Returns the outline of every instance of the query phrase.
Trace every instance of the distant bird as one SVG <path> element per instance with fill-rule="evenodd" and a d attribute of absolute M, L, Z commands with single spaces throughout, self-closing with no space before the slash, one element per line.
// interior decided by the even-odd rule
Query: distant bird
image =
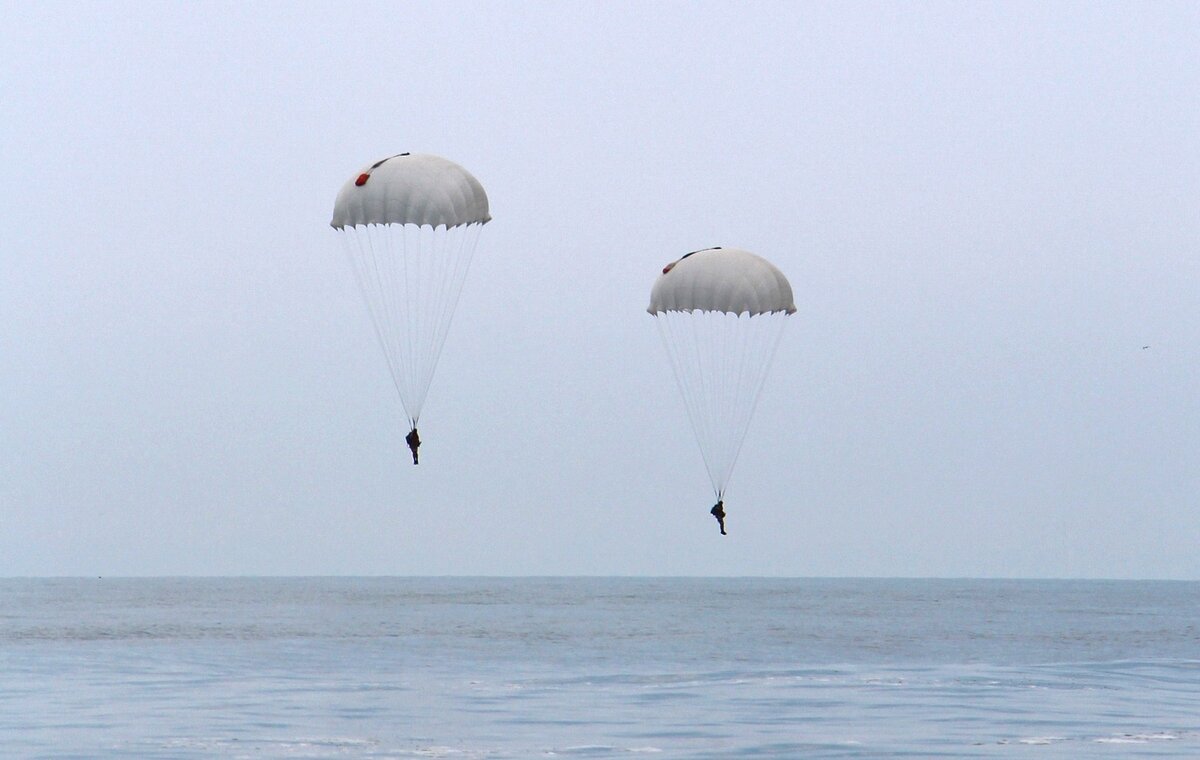
<path fill-rule="evenodd" d="M 1152 346 L 1148 345 L 1144 345 L 1143 347 L 1142 345 L 1142 350 L 1145 350 L 1150 348 Z"/>

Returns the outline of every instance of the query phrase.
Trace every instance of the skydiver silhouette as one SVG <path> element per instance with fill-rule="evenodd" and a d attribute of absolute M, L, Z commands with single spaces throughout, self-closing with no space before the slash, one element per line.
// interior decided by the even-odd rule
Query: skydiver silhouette
<path fill-rule="evenodd" d="M 415 425 L 405 439 L 412 453 L 413 461 L 414 466 L 418 464 L 418 449 L 421 443 L 417 429 Z"/>
<path fill-rule="evenodd" d="M 718 500 L 718 501 L 709 512 L 717 520 L 720 527 L 720 531 L 721 535 L 727 535 L 724 522 L 726 515 L 723 506 L 723 500 Z"/>

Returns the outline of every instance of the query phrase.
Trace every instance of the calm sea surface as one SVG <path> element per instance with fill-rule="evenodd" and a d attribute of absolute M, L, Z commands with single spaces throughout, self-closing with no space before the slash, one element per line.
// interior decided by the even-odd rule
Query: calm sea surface
<path fill-rule="evenodd" d="M 611 757 L 728 758 L 1054 758 L 1200 757 L 1200 583 L 1166 582 L 744 579 L 425 579 L 391 578 L 247 579 L 0 579 L 0 758 L 464 758 Z"/>

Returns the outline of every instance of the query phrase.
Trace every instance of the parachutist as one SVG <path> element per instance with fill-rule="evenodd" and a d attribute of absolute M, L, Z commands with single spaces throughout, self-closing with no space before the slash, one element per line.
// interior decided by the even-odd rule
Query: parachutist
<path fill-rule="evenodd" d="M 723 506 L 723 500 L 719 500 L 712 508 L 709 513 L 718 521 L 721 535 L 727 535 L 724 522 L 726 515 Z"/>
<path fill-rule="evenodd" d="M 418 449 L 421 443 L 418 432 L 415 425 L 405 439 L 412 453 L 413 461 L 414 466 L 418 464 Z"/>
<path fill-rule="evenodd" d="M 411 432 L 405 438 L 416 466 L 420 441 L 416 427 L 467 271 L 478 230 L 491 219 L 487 194 L 477 179 L 461 166 L 435 155 L 400 153 L 368 163 L 343 184 L 334 204 L 331 225 L 343 242 L 388 367 Z"/>

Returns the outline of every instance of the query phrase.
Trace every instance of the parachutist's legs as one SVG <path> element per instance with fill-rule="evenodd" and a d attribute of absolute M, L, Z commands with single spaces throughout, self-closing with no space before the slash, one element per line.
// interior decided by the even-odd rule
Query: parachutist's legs
<path fill-rule="evenodd" d="M 710 512 L 718 522 L 721 535 L 727 535 L 724 522 L 726 514 L 723 508 L 723 500 L 719 500 L 712 508 Z"/>
<path fill-rule="evenodd" d="M 418 449 L 421 443 L 418 432 L 415 425 L 405 439 L 411 451 L 414 465 L 418 465 Z"/>

